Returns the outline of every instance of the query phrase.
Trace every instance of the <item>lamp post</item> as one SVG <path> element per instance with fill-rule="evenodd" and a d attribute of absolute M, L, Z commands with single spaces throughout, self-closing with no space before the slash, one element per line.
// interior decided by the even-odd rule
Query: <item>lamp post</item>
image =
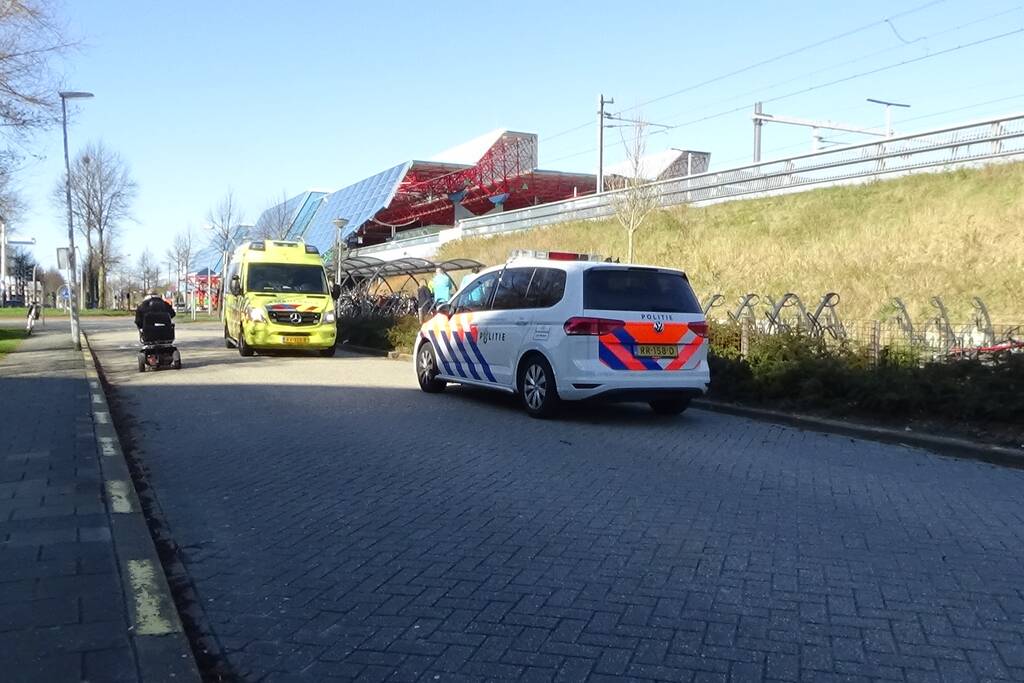
<path fill-rule="evenodd" d="M 66 194 L 70 271 L 71 277 L 70 288 L 72 293 L 70 307 L 71 335 L 75 350 L 81 350 L 81 344 L 78 305 L 74 292 L 76 288 L 76 266 L 71 196 L 70 164 L 69 159 L 67 125 L 67 100 L 90 98 L 94 96 L 92 93 L 75 91 L 59 91 L 59 95 L 61 99 L 64 155 L 66 171 Z"/>

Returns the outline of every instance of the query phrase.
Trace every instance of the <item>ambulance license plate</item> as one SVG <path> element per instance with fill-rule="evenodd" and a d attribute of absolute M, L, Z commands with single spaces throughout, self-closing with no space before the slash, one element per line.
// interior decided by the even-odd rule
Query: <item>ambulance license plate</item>
<path fill-rule="evenodd" d="M 655 358 L 676 357 L 678 354 L 678 348 L 674 345 L 657 345 L 641 344 L 636 347 L 635 355 L 638 357 L 650 357 Z"/>
<path fill-rule="evenodd" d="M 309 337 L 293 336 L 282 336 L 282 342 L 287 345 L 304 345 L 309 343 Z"/>

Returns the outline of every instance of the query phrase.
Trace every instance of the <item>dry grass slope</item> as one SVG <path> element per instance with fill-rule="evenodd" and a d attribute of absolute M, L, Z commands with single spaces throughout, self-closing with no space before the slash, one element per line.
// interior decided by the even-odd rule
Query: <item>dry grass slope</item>
<path fill-rule="evenodd" d="M 922 174 L 863 185 L 822 189 L 785 196 L 731 202 L 702 208 L 682 207 L 656 212 L 638 232 L 638 262 L 676 267 L 688 271 L 700 298 L 717 291 L 726 295 L 730 306 L 746 291 L 777 297 L 788 291 L 797 292 L 810 306 L 827 290 L 840 292 L 840 312 L 845 319 L 868 319 L 889 314 L 890 297 L 901 296 L 916 317 L 931 314 L 930 297 L 940 294 L 956 320 L 969 321 L 971 296 L 980 296 L 988 305 L 995 323 L 1024 323 L 1024 162 L 933 174 Z M 443 246 L 441 257 L 472 257 L 489 264 L 501 263 L 514 248 L 563 249 L 623 257 L 626 251 L 625 232 L 612 220 L 577 222 L 501 236 L 460 240 Z"/>

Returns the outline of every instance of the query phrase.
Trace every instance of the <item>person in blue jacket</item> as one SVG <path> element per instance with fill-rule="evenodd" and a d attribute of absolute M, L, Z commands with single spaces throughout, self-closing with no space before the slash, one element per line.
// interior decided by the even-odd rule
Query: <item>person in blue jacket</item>
<path fill-rule="evenodd" d="M 438 266 L 433 279 L 433 291 L 435 304 L 441 304 L 447 302 L 451 297 L 451 288 L 452 282 L 448 275 Z"/>

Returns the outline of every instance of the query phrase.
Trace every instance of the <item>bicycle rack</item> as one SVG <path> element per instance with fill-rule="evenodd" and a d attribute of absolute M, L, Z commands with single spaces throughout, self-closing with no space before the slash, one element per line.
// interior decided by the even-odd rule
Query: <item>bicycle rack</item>
<path fill-rule="evenodd" d="M 757 316 L 754 307 L 759 301 L 759 297 L 753 293 L 748 293 L 740 299 L 739 303 L 735 311 L 729 311 L 728 315 L 731 321 L 739 323 L 745 320 L 756 324 Z"/>
<path fill-rule="evenodd" d="M 840 319 L 836 308 L 841 300 L 837 292 L 827 292 L 822 297 L 812 316 L 808 318 L 812 322 L 815 333 L 819 335 L 827 331 L 835 339 L 846 339 L 846 331 Z M 826 322 L 823 325 L 823 315 Z"/>
<path fill-rule="evenodd" d="M 709 296 L 702 305 L 702 309 L 706 319 L 711 309 L 724 304 L 725 298 L 723 294 L 719 293 L 716 293 Z"/>
<path fill-rule="evenodd" d="M 806 308 L 798 295 L 792 292 L 786 292 L 776 304 L 770 296 L 765 297 L 770 306 L 770 310 L 767 314 L 768 320 L 768 332 L 800 330 L 806 323 L 813 330 L 816 324 L 808 314 Z M 796 325 L 791 325 L 782 319 L 782 313 L 789 308 L 797 308 Z"/>
<path fill-rule="evenodd" d="M 974 311 L 974 327 L 982 332 L 983 338 L 983 345 L 988 346 L 995 346 L 995 334 L 990 315 L 986 305 L 978 296 L 972 297 L 971 304 Z"/>

